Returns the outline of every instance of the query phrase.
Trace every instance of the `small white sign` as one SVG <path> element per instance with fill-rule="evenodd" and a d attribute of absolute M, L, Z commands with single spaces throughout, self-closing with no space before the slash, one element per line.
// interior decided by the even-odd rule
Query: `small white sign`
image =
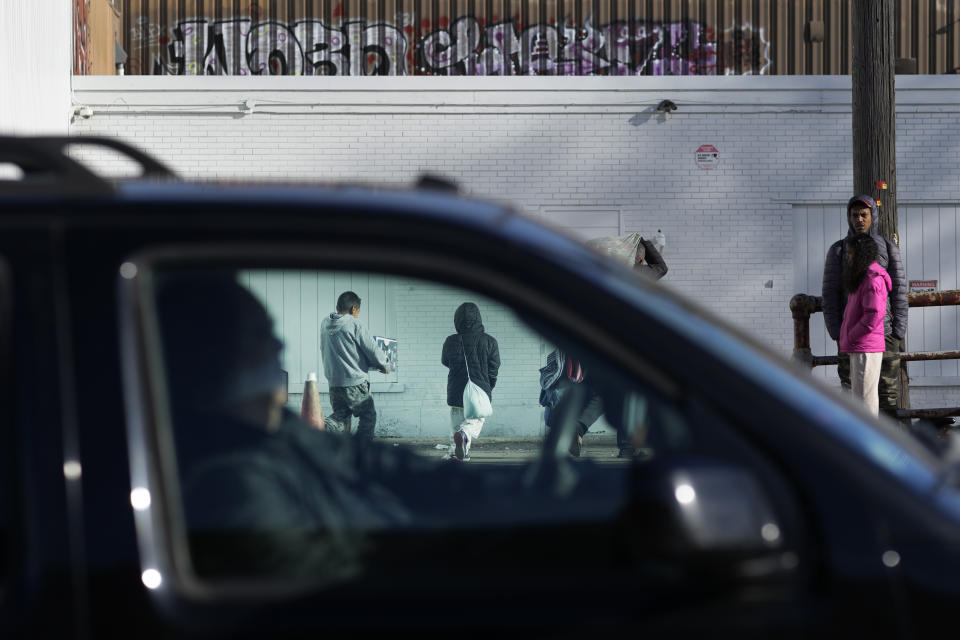
<path fill-rule="evenodd" d="M 909 293 L 924 293 L 937 291 L 938 280 L 909 280 Z"/>
<path fill-rule="evenodd" d="M 717 148 L 712 145 L 707 144 L 699 146 L 695 154 L 696 164 L 702 169 L 711 169 L 717 166 L 719 162 L 719 152 Z"/>

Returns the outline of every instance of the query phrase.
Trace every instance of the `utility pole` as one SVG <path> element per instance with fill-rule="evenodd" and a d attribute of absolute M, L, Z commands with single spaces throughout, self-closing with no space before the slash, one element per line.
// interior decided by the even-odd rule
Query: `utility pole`
<path fill-rule="evenodd" d="M 879 233 L 899 246 L 897 203 L 895 125 L 895 62 L 894 0 L 851 0 L 851 10 L 853 42 L 852 91 L 852 129 L 854 194 L 872 194 L 880 203 Z M 906 363 L 902 361 L 900 366 L 898 408 L 910 408 L 908 377 Z M 905 349 L 905 343 L 900 343 L 901 350 Z"/>
<path fill-rule="evenodd" d="M 853 43 L 852 94 L 854 193 L 872 195 L 882 202 L 879 232 L 886 238 L 898 243 L 895 137 L 894 0 L 852 0 L 851 8 Z"/>

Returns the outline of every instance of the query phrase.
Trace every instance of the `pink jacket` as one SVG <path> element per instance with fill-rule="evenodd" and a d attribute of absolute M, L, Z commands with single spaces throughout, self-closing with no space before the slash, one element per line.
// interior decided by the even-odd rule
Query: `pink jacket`
<path fill-rule="evenodd" d="M 892 288 L 892 282 L 888 273 L 875 261 L 868 268 L 863 280 L 857 290 L 848 296 L 842 322 L 838 344 L 840 353 L 873 353 L 885 351 L 883 319 L 886 313 L 888 295 Z"/>

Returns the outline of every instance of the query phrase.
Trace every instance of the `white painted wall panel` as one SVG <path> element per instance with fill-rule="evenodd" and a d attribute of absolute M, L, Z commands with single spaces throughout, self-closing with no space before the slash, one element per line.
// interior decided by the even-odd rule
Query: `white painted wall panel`
<path fill-rule="evenodd" d="M 960 226 L 960 204 L 933 204 L 906 208 L 901 217 L 901 232 L 908 280 L 937 280 L 939 290 L 957 289 L 960 284 L 957 259 L 958 243 L 957 231 Z M 958 326 L 959 315 L 957 307 L 912 308 L 908 330 L 908 345 L 911 350 L 921 351 L 952 350 L 960 349 Z M 911 364 L 911 375 L 927 377 L 933 379 L 940 378 L 943 383 L 958 383 L 958 364 L 955 360 Z M 928 385 L 935 380 L 927 380 Z"/>
<path fill-rule="evenodd" d="M 337 297 L 345 291 L 351 290 L 361 297 L 361 314 L 359 320 L 372 334 L 398 339 L 394 297 L 402 294 L 397 285 L 387 286 L 387 278 L 381 274 L 338 272 L 325 273 L 308 270 L 248 270 L 240 273 L 239 281 L 246 286 L 263 302 L 274 321 L 276 334 L 284 341 L 282 363 L 289 376 L 291 393 L 300 393 L 308 372 L 318 372 L 320 389 L 326 388 L 319 337 L 320 324 L 327 315 L 335 311 Z M 370 373 L 371 380 L 380 389 L 385 389 L 382 383 L 400 383 L 399 371 L 386 375 L 375 372 Z M 401 358 L 404 345 L 401 341 Z"/>
<path fill-rule="evenodd" d="M 957 233 L 960 228 L 960 207 L 940 207 L 940 232 L 939 236 L 940 252 L 939 285 L 941 290 L 960 290 L 960 270 L 957 254 L 960 249 L 960 238 Z M 955 306 L 940 308 L 941 328 L 941 349 L 960 350 L 960 310 Z M 941 362 L 941 375 L 945 377 L 960 377 L 960 362 L 953 360 Z"/>
<path fill-rule="evenodd" d="M 828 247 L 846 233 L 843 227 L 844 205 L 833 205 L 797 206 L 793 207 L 793 218 L 795 238 L 794 259 L 796 266 L 796 280 L 793 288 L 799 293 L 821 296 L 823 269 Z M 836 342 L 831 339 L 827 333 L 822 314 L 818 312 L 810 318 L 810 343 L 813 356 L 836 355 Z M 813 375 L 831 384 L 838 384 L 835 365 L 815 367 Z"/>

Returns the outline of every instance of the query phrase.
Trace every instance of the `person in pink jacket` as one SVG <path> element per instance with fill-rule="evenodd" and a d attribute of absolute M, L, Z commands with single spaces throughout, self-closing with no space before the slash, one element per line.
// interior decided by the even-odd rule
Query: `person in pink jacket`
<path fill-rule="evenodd" d="M 865 233 L 858 233 L 846 239 L 844 247 L 845 256 L 841 277 L 844 290 L 847 296 L 838 342 L 839 351 L 850 355 L 850 365 L 851 393 L 862 398 L 870 411 L 875 415 L 879 414 L 878 388 L 882 358 L 885 349 L 883 321 L 887 311 L 889 293 L 892 289 L 892 280 L 886 271 L 877 262 L 878 249 L 875 240 Z"/>

